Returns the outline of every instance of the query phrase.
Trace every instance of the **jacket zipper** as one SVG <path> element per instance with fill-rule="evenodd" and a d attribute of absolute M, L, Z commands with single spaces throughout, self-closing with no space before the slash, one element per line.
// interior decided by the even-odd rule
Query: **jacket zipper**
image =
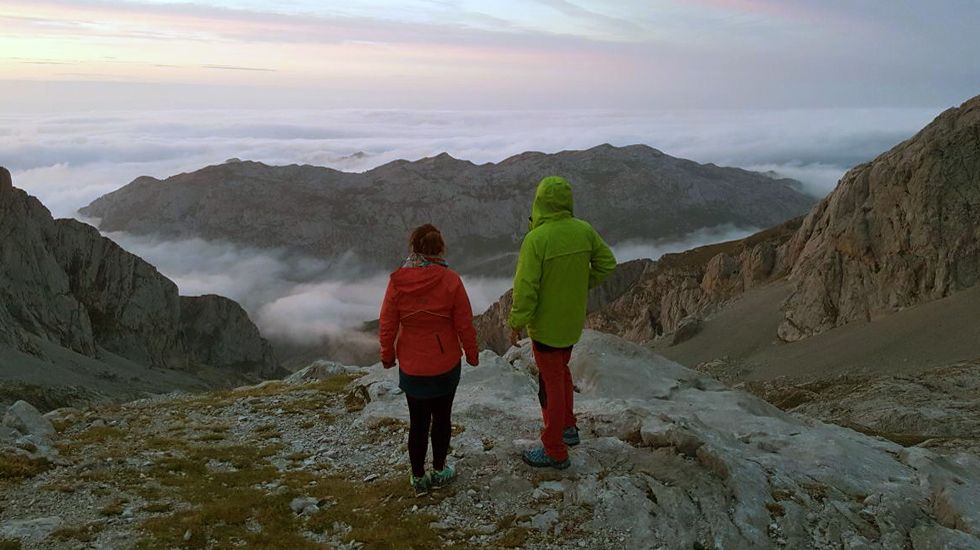
<path fill-rule="evenodd" d="M 445 352 L 440 336 L 437 334 L 436 336 L 437 342 L 439 346 L 440 350 L 440 352 L 444 354 Z"/>

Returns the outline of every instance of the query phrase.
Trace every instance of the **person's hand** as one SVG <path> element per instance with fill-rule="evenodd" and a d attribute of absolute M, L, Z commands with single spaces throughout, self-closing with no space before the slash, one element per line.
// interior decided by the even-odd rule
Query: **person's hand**
<path fill-rule="evenodd" d="M 510 342 L 511 346 L 517 346 L 519 341 L 521 338 L 521 331 L 516 329 L 511 329 L 510 334 Z"/>
<path fill-rule="evenodd" d="M 476 368 L 479 364 L 479 356 L 477 356 L 472 359 L 468 358 L 467 359 L 467 363 L 471 366 Z"/>
<path fill-rule="evenodd" d="M 396 362 L 394 360 L 389 362 L 382 361 L 382 364 L 385 369 L 389 369 L 395 366 Z"/>

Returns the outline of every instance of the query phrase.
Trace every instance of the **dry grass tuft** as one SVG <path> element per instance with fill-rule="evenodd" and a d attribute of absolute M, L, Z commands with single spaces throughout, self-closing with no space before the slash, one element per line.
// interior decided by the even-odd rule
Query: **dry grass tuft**
<path fill-rule="evenodd" d="M 19 454 L 9 453 L 0 453 L 0 482 L 20 480 L 34 477 L 48 470 L 51 465 L 46 459 L 40 458 L 33 458 Z"/>
<path fill-rule="evenodd" d="M 74 540 L 85 543 L 93 542 L 104 528 L 104 524 L 100 522 L 92 522 L 87 524 L 75 527 L 63 527 L 53 532 L 51 536 L 56 539 L 63 541 Z"/>

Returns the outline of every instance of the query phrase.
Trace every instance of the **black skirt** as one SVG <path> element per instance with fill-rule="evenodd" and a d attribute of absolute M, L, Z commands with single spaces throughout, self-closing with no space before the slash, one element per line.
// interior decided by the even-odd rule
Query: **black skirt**
<path fill-rule="evenodd" d="M 409 375 L 399 368 L 399 388 L 412 398 L 423 399 L 442 397 L 455 392 L 460 380 L 461 372 L 461 363 L 458 363 L 455 368 L 445 373 L 434 376 L 425 376 Z"/>

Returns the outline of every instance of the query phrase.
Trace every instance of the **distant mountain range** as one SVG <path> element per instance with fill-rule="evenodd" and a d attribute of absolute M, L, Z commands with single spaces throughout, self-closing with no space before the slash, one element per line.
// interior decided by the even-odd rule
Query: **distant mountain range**
<path fill-rule="evenodd" d="M 516 250 L 525 231 L 536 183 L 544 176 L 558 174 L 570 179 L 575 190 L 576 214 L 592 222 L 610 243 L 679 237 L 697 229 L 727 224 L 743 227 L 765 227 L 804 214 L 816 200 L 799 191 L 799 182 L 754 172 L 679 159 L 644 145 L 621 147 L 602 145 L 590 149 L 549 154 L 527 152 L 496 163 L 478 165 L 443 154 L 411 162 L 398 160 L 359 174 L 312 166 L 269 166 L 256 162 L 232 161 L 160 180 L 144 176 L 82 208 L 81 214 L 97 219 L 101 230 L 173 238 L 197 237 L 264 247 L 283 247 L 327 259 L 353 252 L 367 268 L 391 268 L 405 254 L 407 233 L 420 223 L 435 222 L 447 237 L 450 262 L 463 273 L 510 275 Z"/>

